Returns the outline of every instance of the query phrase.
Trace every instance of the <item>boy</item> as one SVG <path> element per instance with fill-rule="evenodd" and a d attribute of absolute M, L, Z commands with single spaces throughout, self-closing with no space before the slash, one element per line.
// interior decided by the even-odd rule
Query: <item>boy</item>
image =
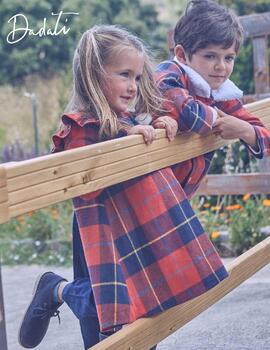
<path fill-rule="evenodd" d="M 230 10 L 212 1 L 205 0 L 201 1 L 190 1 L 185 12 L 176 25 L 174 33 L 175 47 L 175 58 L 171 61 L 166 61 L 158 65 L 156 72 L 156 78 L 170 114 L 178 123 L 178 131 L 183 132 L 191 131 L 203 135 L 211 132 L 225 139 L 232 139 L 239 138 L 258 159 L 270 154 L 270 133 L 257 118 L 248 113 L 243 107 L 239 99 L 242 97 L 242 93 L 229 78 L 233 70 L 234 62 L 243 40 L 243 30 L 236 15 Z M 182 163 L 181 172 L 181 184 L 189 198 L 195 192 L 204 176 L 208 171 L 214 152 L 210 152 Z"/>

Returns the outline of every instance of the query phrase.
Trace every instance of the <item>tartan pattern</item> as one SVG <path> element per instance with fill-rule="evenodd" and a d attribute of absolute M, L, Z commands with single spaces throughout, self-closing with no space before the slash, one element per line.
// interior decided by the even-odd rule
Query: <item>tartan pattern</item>
<path fill-rule="evenodd" d="M 120 325 L 129 323 L 141 317 L 151 316 L 197 296 L 213 287 L 226 277 L 227 273 L 218 255 L 196 216 L 178 179 L 182 165 L 170 167 L 88 194 L 73 199 L 85 256 L 93 290 L 101 331 L 113 329 Z M 53 137 L 55 152 L 85 145 L 98 139 L 96 121 L 90 118 L 84 121 L 77 115 L 67 115 L 63 117 L 64 129 Z"/>
<path fill-rule="evenodd" d="M 183 68 L 178 65 L 176 61 L 164 61 L 157 66 L 156 71 L 156 80 L 162 94 L 167 99 L 163 107 L 168 110 L 168 114 L 178 121 L 179 131 L 191 131 L 203 135 L 208 133 L 212 128 L 213 119 L 212 118 L 212 113 L 208 106 L 216 107 L 228 114 L 240 119 L 244 120 L 253 125 L 257 136 L 257 140 L 259 148 L 258 152 L 254 151 L 251 147 L 244 142 L 240 140 L 250 151 L 255 157 L 260 159 L 264 156 L 270 155 L 270 131 L 265 128 L 261 121 L 246 110 L 238 99 L 217 102 L 210 98 L 204 98 L 195 95 L 193 86 Z M 188 198 L 191 198 L 199 186 L 202 179 L 208 172 L 214 152 L 210 152 L 205 154 L 183 162 L 176 170 L 178 179 L 184 190 Z"/>

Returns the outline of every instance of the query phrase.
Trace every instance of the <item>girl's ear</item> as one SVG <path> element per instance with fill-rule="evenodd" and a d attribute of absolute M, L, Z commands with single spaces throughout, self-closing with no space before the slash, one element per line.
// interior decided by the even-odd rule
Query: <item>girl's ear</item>
<path fill-rule="evenodd" d="M 176 57 L 180 63 L 186 64 L 187 62 L 187 56 L 184 49 L 182 45 L 179 44 L 175 46 L 174 51 Z"/>

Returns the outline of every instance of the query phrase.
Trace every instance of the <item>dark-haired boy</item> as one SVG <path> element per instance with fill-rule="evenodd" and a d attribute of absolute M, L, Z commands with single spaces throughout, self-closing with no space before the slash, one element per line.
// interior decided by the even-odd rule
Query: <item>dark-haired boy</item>
<path fill-rule="evenodd" d="M 178 132 L 194 132 L 203 135 L 211 132 L 225 139 L 232 139 L 239 138 L 258 159 L 270 154 L 270 133 L 257 118 L 246 111 L 241 102 L 242 92 L 229 78 L 233 70 L 234 62 L 243 41 L 243 30 L 236 15 L 229 9 L 209 0 L 191 1 L 188 5 L 186 11 L 177 23 L 174 31 L 175 49 L 175 56 L 173 60 L 163 62 L 156 68 L 156 79 L 162 93 L 166 100 L 165 105 L 169 112 L 168 114 L 178 121 Z M 195 192 L 204 176 L 208 171 L 214 152 L 210 152 L 184 162 L 181 167 L 176 166 L 177 172 L 181 174 L 181 184 L 189 198 Z"/>

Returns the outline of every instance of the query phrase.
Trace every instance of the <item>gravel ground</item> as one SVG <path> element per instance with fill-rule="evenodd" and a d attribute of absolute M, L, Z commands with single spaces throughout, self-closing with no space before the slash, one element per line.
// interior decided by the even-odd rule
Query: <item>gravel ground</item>
<path fill-rule="evenodd" d="M 239 287 L 191 322 L 159 344 L 158 350 L 270 350 L 270 264 Z M 47 267 L 33 266 L 23 266 L 9 267 L 3 266 L 2 270 L 7 328 L 8 350 L 18 350 L 23 349 L 17 342 L 17 332 L 26 307 L 29 302 L 36 276 L 48 269 Z M 37 350 L 75 350 L 83 349 L 79 326 L 76 318 L 64 304 L 61 308 L 61 322 L 60 326 L 56 317 L 52 319 L 47 335 Z M 72 274 L 71 269 L 61 268 L 50 269 L 67 278 L 71 278 Z"/>

